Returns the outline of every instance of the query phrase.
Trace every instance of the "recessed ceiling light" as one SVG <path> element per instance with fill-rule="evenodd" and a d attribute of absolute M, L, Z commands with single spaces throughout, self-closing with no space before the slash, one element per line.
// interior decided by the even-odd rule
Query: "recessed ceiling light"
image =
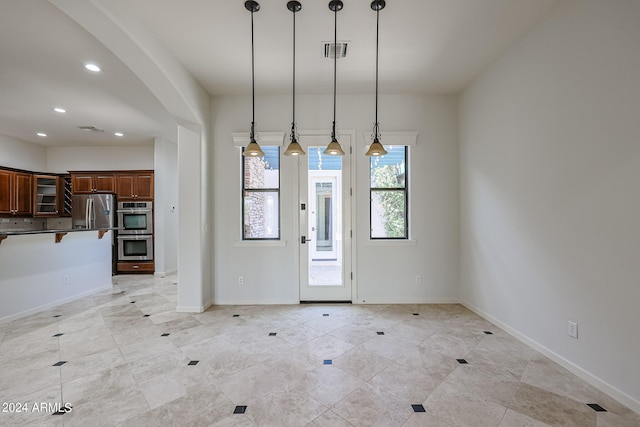
<path fill-rule="evenodd" d="M 118 137 L 123 137 L 124 135 L 123 133 L 119 132 L 115 132 L 114 135 Z"/>
<path fill-rule="evenodd" d="M 38 132 L 37 135 L 37 136 L 42 137 L 47 137 L 47 134 L 42 132 Z"/>
<path fill-rule="evenodd" d="M 53 111 L 57 112 L 58 113 L 65 113 L 67 112 L 66 109 L 60 107 L 56 107 L 52 109 L 54 110 Z"/>
<path fill-rule="evenodd" d="M 87 70 L 94 72 L 100 72 L 101 70 L 101 69 L 97 64 L 91 63 L 87 63 L 84 65 Z"/>

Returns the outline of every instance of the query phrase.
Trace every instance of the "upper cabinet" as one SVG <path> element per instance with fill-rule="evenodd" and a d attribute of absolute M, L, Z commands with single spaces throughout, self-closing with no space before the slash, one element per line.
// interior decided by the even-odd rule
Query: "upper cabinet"
<path fill-rule="evenodd" d="M 59 216 L 60 208 L 60 196 L 61 192 L 60 179 L 58 176 L 50 175 L 42 175 L 36 174 L 33 176 L 34 182 L 34 209 L 33 216 L 40 216 L 44 217 L 49 216 Z"/>
<path fill-rule="evenodd" d="M 71 216 L 72 212 L 72 206 L 71 177 L 68 175 L 53 175 L 33 174 L 33 217 L 52 217 Z"/>
<path fill-rule="evenodd" d="M 152 171 L 133 171 L 131 172 L 122 172 L 117 174 L 117 197 L 119 201 L 128 200 L 153 201 L 154 183 L 154 175 Z"/>
<path fill-rule="evenodd" d="M 33 175 L 29 173 L 0 169 L 0 214 L 5 216 L 9 215 L 24 216 L 29 216 L 33 213 L 32 195 Z"/>
<path fill-rule="evenodd" d="M 72 190 L 74 194 L 115 193 L 116 193 L 116 175 L 113 173 L 89 172 L 71 172 L 72 186 Z"/>

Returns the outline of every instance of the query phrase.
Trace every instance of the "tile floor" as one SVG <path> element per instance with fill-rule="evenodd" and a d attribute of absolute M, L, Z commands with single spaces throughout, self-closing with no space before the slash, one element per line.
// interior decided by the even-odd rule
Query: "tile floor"
<path fill-rule="evenodd" d="M 160 279 L 147 276 L 116 276 L 112 291 L 91 296 L 0 326 L 0 425 L 104 426 L 406 426 L 542 426 L 611 427 L 640 426 L 640 416 L 460 305 L 371 305 L 219 306 L 199 314 L 175 313 L 177 290 L 174 277 Z"/>

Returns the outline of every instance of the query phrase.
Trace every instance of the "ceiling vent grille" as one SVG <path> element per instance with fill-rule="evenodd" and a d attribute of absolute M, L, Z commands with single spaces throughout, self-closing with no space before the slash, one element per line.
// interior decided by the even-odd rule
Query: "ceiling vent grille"
<path fill-rule="evenodd" d="M 323 57 L 333 59 L 337 56 L 338 59 L 346 57 L 348 47 L 349 43 L 348 41 L 341 41 L 336 44 L 333 42 L 322 42 Z"/>
<path fill-rule="evenodd" d="M 103 132 L 105 131 L 94 126 L 78 126 L 79 129 L 89 132 Z"/>

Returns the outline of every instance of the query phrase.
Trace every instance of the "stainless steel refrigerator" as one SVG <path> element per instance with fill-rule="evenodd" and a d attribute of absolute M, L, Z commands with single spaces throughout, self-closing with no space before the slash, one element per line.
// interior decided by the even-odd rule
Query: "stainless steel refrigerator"
<path fill-rule="evenodd" d="M 73 195 L 72 204 L 72 229 L 102 229 L 114 227 L 115 210 L 115 196 L 112 194 L 92 194 L 88 195 Z"/>

